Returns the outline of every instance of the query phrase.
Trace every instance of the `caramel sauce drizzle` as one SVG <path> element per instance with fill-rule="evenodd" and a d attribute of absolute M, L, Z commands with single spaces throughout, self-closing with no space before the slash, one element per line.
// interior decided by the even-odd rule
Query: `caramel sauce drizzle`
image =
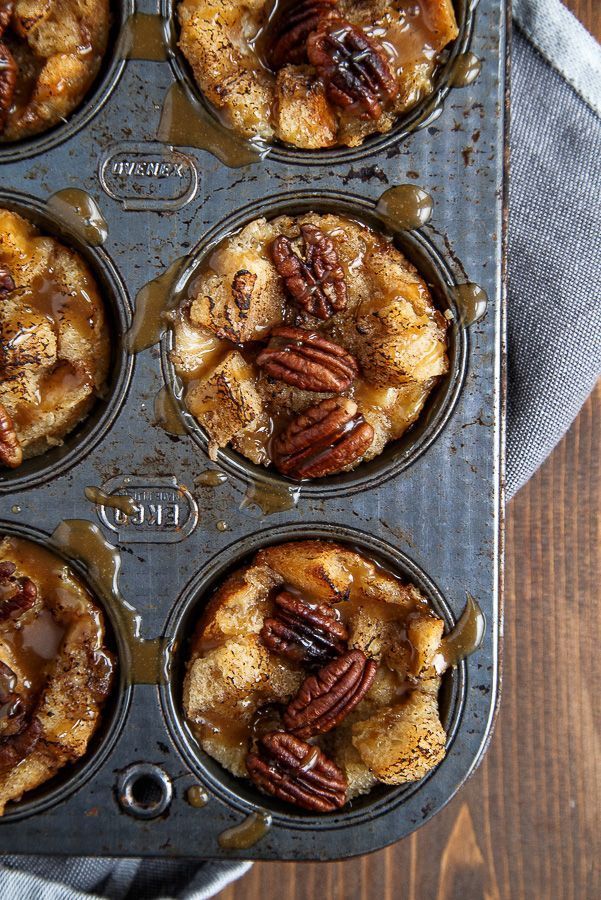
<path fill-rule="evenodd" d="M 223 849 L 238 850 L 248 849 L 253 846 L 267 834 L 271 828 L 272 818 L 268 813 L 262 812 L 254 812 L 247 817 L 241 824 L 225 830 L 218 836 L 218 843 Z"/>
<path fill-rule="evenodd" d="M 228 167 L 237 168 L 259 161 L 267 155 L 269 147 L 258 142 L 246 141 L 218 120 L 216 111 L 213 115 L 197 100 L 190 97 L 182 85 L 177 81 L 171 86 L 164 99 L 160 122 L 157 135 L 159 141 L 179 146 L 192 147 L 207 151 Z"/>
<path fill-rule="evenodd" d="M 95 629 L 94 643 L 99 648 L 103 645 L 104 630 L 99 611 L 94 613 L 91 619 L 88 604 L 94 602 L 84 585 L 71 573 L 63 560 L 32 541 L 11 536 L 7 536 L 0 541 L 1 558 L 16 563 L 16 575 L 33 572 L 44 605 L 36 616 L 32 617 L 26 613 L 14 629 L 8 629 L 2 633 L 0 642 L 6 646 L 14 656 L 24 674 L 23 691 L 25 695 L 37 694 L 44 686 L 51 664 L 57 656 L 68 628 L 66 622 L 60 621 L 52 612 L 53 606 L 63 609 L 65 616 L 72 616 L 74 621 L 84 613 Z"/>
<path fill-rule="evenodd" d="M 404 184 L 391 187 L 380 196 L 376 208 L 379 213 L 403 230 L 412 230 L 424 226 L 431 218 L 433 205 L 431 195 L 419 186 L 411 184 Z"/>
<path fill-rule="evenodd" d="M 67 188 L 54 193 L 48 200 L 48 207 L 53 211 L 71 228 L 92 246 L 98 246 L 105 242 L 108 235 L 108 225 L 98 205 L 91 195 L 81 189 Z"/>
<path fill-rule="evenodd" d="M 124 58 L 131 59 L 153 61 L 164 61 L 168 60 L 167 43 L 167 38 L 165 30 L 166 24 L 161 15 L 136 12 L 127 19 L 124 28 Z"/>
<path fill-rule="evenodd" d="M 89 486 L 84 489 L 84 496 L 92 503 L 99 505 L 116 509 L 128 516 L 134 516 L 139 508 L 137 503 L 129 496 L 125 494 L 108 494 L 100 488 L 95 486 Z"/>
<path fill-rule="evenodd" d="M 182 270 L 187 257 L 183 256 L 177 259 L 161 274 L 144 285 L 137 293 L 135 303 L 135 312 L 132 324 L 126 335 L 126 345 L 130 353 L 137 353 L 157 343 L 167 328 L 166 314 L 176 306 L 177 298 L 174 294 L 173 289 L 178 276 Z"/>
<path fill-rule="evenodd" d="M 190 787 L 186 792 L 186 800 L 190 806 L 198 809 L 206 806 L 210 799 L 208 794 L 201 785 L 197 784 Z"/>
<path fill-rule="evenodd" d="M 259 508 L 264 516 L 285 511 L 294 508 L 298 503 L 301 493 L 301 487 L 282 483 L 274 482 L 255 481 L 248 483 L 245 495 L 240 505 L 241 510 L 248 509 L 254 506 Z"/>
<path fill-rule="evenodd" d="M 63 520 L 52 534 L 52 541 L 56 546 L 83 563 L 101 590 L 103 598 L 110 606 L 118 620 L 121 632 L 130 652 L 130 681 L 136 684 L 156 684 L 162 682 L 166 676 L 164 660 L 166 644 L 162 638 L 147 640 L 140 637 L 141 615 L 125 601 L 118 588 L 118 578 L 121 566 L 120 554 L 116 547 L 106 540 L 97 526 L 90 521 L 78 519 Z"/>
<path fill-rule="evenodd" d="M 454 63 L 449 82 L 452 87 L 463 87 L 471 85 L 477 78 L 481 70 L 482 62 L 476 55 L 471 52 L 467 52 L 458 56 Z"/>
<path fill-rule="evenodd" d="M 438 672 L 442 672 L 449 668 L 457 665 L 460 661 L 476 651 L 482 645 L 486 628 L 486 621 L 480 606 L 474 597 L 467 592 L 466 605 L 462 614 L 452 631 L 443 637 L 439 650 L 434 659 L 434 666 Z"/>
<path fill-rule="evenodd" d="M 167 433 L 175 436 L 179 436 L 187 434 L 187 429 L 181 415 L 178 407 L 168 386 L 164 385 L 155 397 L 154 404 L 155 424 L 159 425 Z"/>
<path fill-rule="evenodd" d="M 484 289 L 474 283 L 468 282 L 468 283 L 457 285 L 451 291 L 459 311 L 460 322 L 467 327 L 483 318 L 487 310 L 488 302 L 488 296 Z"/>

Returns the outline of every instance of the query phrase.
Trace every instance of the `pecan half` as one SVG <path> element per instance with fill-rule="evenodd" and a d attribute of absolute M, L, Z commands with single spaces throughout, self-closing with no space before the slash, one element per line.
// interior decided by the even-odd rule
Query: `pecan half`
<path fill-rule="evenodd" d="M 0 403 L 0 466 L 4 465 L 10 468 L 16 468 L 22 463 L 23 457 L 22 451 L 12 418 L 2 403 Z"/>
<path fill-rule="evenodd" d="M 232 283 L 232 291 L 235 304 L 240 311 L 241 316 L 245 316 L 250 308 L 251 299 L 255 284 L 257 280 L 257 275 L 247 270 L 243 269 L 238 271 L 234 276 Z"/>
<path fill-rule="evenodd" d="M 0 661 L 0 768 L 11 768 L 31 753 L 38 741 L 42 730 L 40 720 L 29 714 L 25 703 L 21 697 L 16 693 L 17 677 L 9 666 Z"/>
<path fill-rule="evenodd" d="M 10 23 L 13 13 L 15 4 L 14 0 L 0 0 L 0 37 L 2 37 Z"/>
<path fill-rule="evenodd" d="M 0 562 L 0 624 L 10 619 L 17 619 L 34 606 L 37 598 L 37 588 L 33 581 L 27 577 L 19 578 L 13 577 L 16 570 L 15 564 L 9 561 Z"/>
<path fill-rule="evenodd" d="M 17 76 L 18 72 L 16 63 L 10 51 L 4 42 L 0 42 L 0 134 L 4 131 L 10 111 L 17 80 Z"/>
<path fill-rule="evenodd" d="M 306 45 L 309 34 L 316 29 L 322 19 L 334 17 L 337 0 L 303 0 L 297 2 L 292 10 L 288 8 L 283 10 L 282 15 L 277 16 L 271 29 L 273 42 L 267 53 L 267 63 L 272 70 L 276 71 L 286 65 L 300 65 L 307 62 L 307 56 Z"/>
<path fill-rule="evenodd" d="M 322 666 L 332 658 L 339 655 L 345 651 L 348 634 L 346 627 L 336 617 L 335 611 L 326 604 L 310 606 L 300 597 L 283 589 L 274 599 L 274 616 L 265 619 L 260 635 L 263 644 L 273 652 L 309 666 Z"/>
<path fill-rule="evenodd" d="M 290 326 L 281 326 L 272 330 L 268 347 L 258 355 L 256 362 L 270 376 L 307 391 L 341 393 L 350 387 L 352 382 L 359 372 L 358 365 L 353 356 L 337 344 L 326 339 L 317 333 Z"/>
<path fill-rule="evenodd" d="M 275 239 L 271 249 L 272 259 L 277 270 L 284 280 L 287 289 L 296 302 L 308 313 L 324 320 L 346 307 L 348 300 L 348 293 L 343 271 L 335 244 L 331 237 L 314 225 L 305 224 L 299 227 L 304 245 L 304 259 L 295 252 L 291 240 L 287 237 L 282 235 Z"/>
<path fill-rule="evenodd" d="M 42 734 L 42 726 L 40 721 L 37 717 L 33 717 L 23 723 L 23 727 L 16 733 L 0 737 L 0 769 L 10 769 L 17 765 L 33 752 Z"/>
<path fill-rule="evenodd" d="M 382 104 L 395 98 L 399 89 L 397 81 L 391 70 L 383 47 L 359 28 L 341 18 L 321 21 L 316 31 L 309 35 L 307 43 L 307 56 L 325 85 L 327 96 L 330 102 L 363 118 L 377 119 L 382 114 Z"/>
<path fill-rule="evenodd" d="M 8 268 L 4 265 L 0 263 L 0 300 L 5 299 L 11 292 L 15 290 L 15 282 Z"/>
<path fill-rule="evenodd" d="M 330 812 L 343 806 L 346 801 L 347 781 L 342 771 L 321 750 L 286 732 L 276 731 L 263 736 L 259 742 L 257 752 L 247 755 L 246 764 L 249 776 L 255 785 L 262 791 L 301 808 L 321 812 Z"/>
<path fill-rule="evenodd" d="M 0 737 L 4 737 L 19 733 L 24 728 L 26 712 L 26 708 L 21 697 L 16 692 L 17 676 L 9 666 L 0 660 Z"/>
<path fill-rule="evenodd" d="M 274 464 L 281 473 L 297 479 L 321 477 L 338 472 L 360 459 L 373 442 L 374 430 L 359 412 L 355 402 L 346 398 L 327 398 L 304 412 L 291 422 L 273 442 L 272 455 Z"/>
<path fill-rule="evenodd" d="M 373 660 L 368 660 L 361 650 L 353 649 L 329 663 L 316 674 L 307 678 L 285 711 L 283 721 L 286 728 L 295 735 L 303 739 L 327 732 L 338 725 L 357 705 L 363 698 L 369 689 L 375 677 L 377 665 Z"/>

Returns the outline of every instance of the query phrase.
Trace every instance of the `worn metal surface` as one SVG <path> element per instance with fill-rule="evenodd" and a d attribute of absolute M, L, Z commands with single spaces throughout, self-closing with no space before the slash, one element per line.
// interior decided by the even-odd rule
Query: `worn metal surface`
<path fill-rule="evenodd" d="M 46 542 L 62 518 L 95 520 L 107 538 L 122 549 L 121 594 L 141 615 L 144 638 L 165 637 L 168 678 L 162 685 L 134 683 L 126 643 L 115 633 L 123 675 L 103 726 L 85 760 L 6 814 L 0 825 L 0 845 L 5 852 L 301 859 L 330 859 L 371 851 L 410 833 L 445 804 L 477 764 L 488 740 L 498 694 L 502 392 L 502 273 L 505 20 L 502 2 L 479 0 L 471 38 L 468 28 L 461 39 L 484 63 L 476 83 L 447 93 L 440 117 L 406 136 L 406 129 L 347 154 L 278 153 L 241 169 L 229 169 L 205 151 L 165 146 L 155 141 L 163 97 L 180 70 L 178 63 L 121 60 L 119 41 L 97 97 L 64 127 L 21 148 L 0 148 L 0 202 L 24 212 L 86 253 L 112 300 L 114 325 L 121 335 L 130 321 L 137 290 L 177 258 L 204 246 L 233 224 L 269 210 L 334 207 L 371 219 L 376 199 L 389 185 L 410 182 L 424 187 L 435 201 L 432 221 L 417 234 L 397 234 L 398 243 L 427 273 L 440 304 L 453 306 L 449 286 L 469 279 L 489 293 L 487 316 L 468 329 L 454 328 L 452 377 L 438 390 L 424 424 L 374 464 L 349 476 L 303 490 L 296 508 L 263 518 L 256 508 L 239 509 L 249 480 L 262 476 L 234 454 L 224 454 L 219 464 L 229 480 L 218 487 L 195 487 L 193 478 L 210 465 L 199 429 L 175 438 L 155 424 L 154 400 L 170 371 L 166 356 L 169 339 L 133 358 L 117 346 L 111 392 L 83 427 L 60 449 L 0 477 L 0 529 Z M 462 612 L 467 590 L 477 598 L 488 620 L 484 646 L 459 667 L 444 691 L 450 742 L 444 762 L 422 782 L 402 788 L 379 788 L 342 814 L 315 818 L 269 803 L 201 753 L 181 723 L 178 692 L 182 641 L 204 594 L 228 567 L 267 542 L 308 535 L 338 537 L 374 553 L 420 583 L 450 625 Z M 45 208 L 48 196 L 65 187 L 80 187 L 96 198 L 110 227 L 103 248 L 87 248 Z M 118 803 L 130 765 L 157 765 L 171 780 L 173 796 L 164 813 L 154 818 L 133 818 Z M 85 485 L 127 489 L 144 504 L 145 520 L 141 525 L 117 523 L 113 509 L 97 509 L 83 497 Z M 253 847 L 243 851 L 222 850 L 217 835 L 260 807 L 273 812 L 272 830 Z M 209 803 L 198 809 L 185 802 L 186 789 L 200 782 L 208 789 Z M 167 164 L 160 179 L 129 168 L 131 162 Z M 111 599 L 106 597 L 107 615 L 118 633 Z M 150 2 L 138 8 L 151 13 L 159 11 Z M 227 521 L 228 531 L 218 531 L 217 521 Z"/>

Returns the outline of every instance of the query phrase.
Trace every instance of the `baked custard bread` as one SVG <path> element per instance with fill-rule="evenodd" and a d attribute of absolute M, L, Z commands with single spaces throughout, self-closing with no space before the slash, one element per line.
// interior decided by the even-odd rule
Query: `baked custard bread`
<path fill-rule="evenodd" d="M 79 255 L 50 236 L 43 235 L 28 221 L 12 211 L 0 208 L 0 467 L 17 467 L 23 459 L 44 453 L 48 448 L 61 444 L 64 438 L 86 415 L 105 386 L 110 360 L 110 339 L 103 303 L 98 286 L 87 265 Z"/>
<path fill-rule="evenodd" d="M 249 778 L 261 791 L 299 807 L 320 812 L 332 811 L 381 782 L 395 786 L 420 779 L 444 758 L 446 737 L 439 715 L 438 692 L 445 664 L 443 621 L 436 616 L 423 593 L 348 546 L 316 539 L 274 545 L 258 552 L 250 564 L 228 578 L 209 601 L 192 638 L 183 692 L 184 715 L 203 749 L 236 776 Z"/>
<path fill-rule="evenodd" d="M 0 141 L 17 141 L 44 131 L 66 119 L 81 102 L 97 76 L 107 46 L 110 21 L 109 0 L 0 0 Z"/>
<path fill-rule="evenodd" d="M 444 48 L 457 37 L 458 31 L 452 0 L 256 0 L 182 0 L 177 8 L 181 28 L 179 44 L 204 95 L 221 114 L 225 122 L 246 138 L 276 139 L 299 148 L 314 149 L 338 145 L 357 146 L 370 134 L 390 131 L 397 118 L 433 91 L 433 77 Z"/>
<path fill-rule="evenodd" d="M 65 562 L 50 552 L 27 540 L 9 536 L 0 541 L 0 816 L 9 801 L 18 801 L 26 793 L 48 781 L 62 768 L 83 756 L 100 720 L 102 709 L 111 687 L 115 665 L 112 655 L 106 648 L 103 616 L 86 588 Z"/>
<path fill-rule="evenodd" d="M 448 369 L 446 319 L 435 307 L 423 278 L 389 239 L 361 223 L 339 215 L 309 213 L 303 216 L 255 220 L 217 246 L 189 286 L 187 297 L 175 314 L 173 364 L 186 386 L 184 403 L 210 437 L 209 452 L 214 459 L 219 448 L 229 445 L 256 464 L 269 465 L 293 479 L 315 478 L 349 470 L 381 453 L 387 443 L 400 437 L 415 422 L 435 384 Z"/>

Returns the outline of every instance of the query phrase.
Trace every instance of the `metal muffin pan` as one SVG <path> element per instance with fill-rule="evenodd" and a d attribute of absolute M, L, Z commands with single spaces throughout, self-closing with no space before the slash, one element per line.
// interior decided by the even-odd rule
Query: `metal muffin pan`
<path fill-rule="evenodd" d="M 446 804 L 477 764 L 489 740 L 499 689 L 503 404 L 504 286 L 505 8 L 495 0 L 481 0 L 477 8 L 461 6 L 462 32 L 432 103 L 413 113 L 392 133 L 350 150 L 304 153 L 274 147 L 265 159 L 230 169 L 205 150 L 165 145 L 156 139 L 163 100 L 175 78 L 188 78 L 165 27 L 170 46 L 165 62 L 121 59 L 125 40 L 117 31 L 132 10 L 128 2 L 116 6 L 116 38 L 94 92 L 70 121 L 36 140 L 0 148 L 0 203 L 24 214 L 83 253 L 102 284 L 115 331 L 113 376 L 107 395 L 63 447 L 0 476 L 0 531 L 48 543 L 61 519 L 88 519 L 121 551 L 120 601 L 77 560 L 71 560 L 106 610 L 111 644 L 118 653 L 121 674 L 103 724 L 84 760 L 8 810 L 0 825 L 4 852 L 170 856 L 271 859 L 335 859 L 375 850 L 410 833 Z M 377 460 L 351 474 L 304 486 L 296 507 L 264 518 L 256 508 L 240 508 L 249 483 L 279 484 L 286 479 L 258 470 L 237 454 L 224 451 L 215 465 L 208 459 L 203 432 L 182 412 L 188 435 L 171 436 L 155 422 L 154 401 L 165 384 L 177 395 L 168 358 L 170 337 L 132 358 L 122 340 L 139 290 L 183 254 L 189 256 L 174 287 L 181 290 L 195 263 L 217 239 L 255 217 L 309 209 L 336 209 L 385 228 L 425 275 L 441 308 L 453 308 L 453 285 L 475 281 L 489 294 L 487 315 L 467 328 L 454 321 L 451 372 L 432 395 L 423 422 Z M 379 787 L 339 814 L 317 817 L 281 807 L 230 776 L 200 750 L 182 720 L 179 698 L 187 629 L 220 576 L 267 543 L 311 536 L 338 539 L 365 549 L 420 585 L 450 627 L 463 611 L 467 591 L 477 599 L 488 621 L 483 646 L 445 679 L 443 706 L 450 745 L 445 761 L 422 781 L 402 788 Z M 45 206 L 52 193 L 67 187 L 81 188 L 96 199 L 109 226 L 103 247 L 90 247 Z M 401 183 L 418 184 L 433 196 L 432 221 L 415 233 L 381 222 L 374 206 L 384 190 Z M 137 609 L 144 639 L 161 639 L 161 683 L 143 683 L 122 630 L 121 601 Z M 271 814 L 271 829 L 249 849 L 223 849 L 218 836 L 256 810 Z M 144 512 L 135 520 L 85 500 L 84 488 L 91 485 L 132 495 Z M 468 87 L 447 90 L 453 59 L 468 46 L 483 62 L 479 78 Z M 194 485 L 196 475 L 214 467 L 226 473 L 229 480 L 216 487 Z M 201 784 L 210 798 L 203 809 L 188 804 L 186 790 Z M 136 11 L 155 15 L 171 9 L 156 2 L 138 3 Z"/>

